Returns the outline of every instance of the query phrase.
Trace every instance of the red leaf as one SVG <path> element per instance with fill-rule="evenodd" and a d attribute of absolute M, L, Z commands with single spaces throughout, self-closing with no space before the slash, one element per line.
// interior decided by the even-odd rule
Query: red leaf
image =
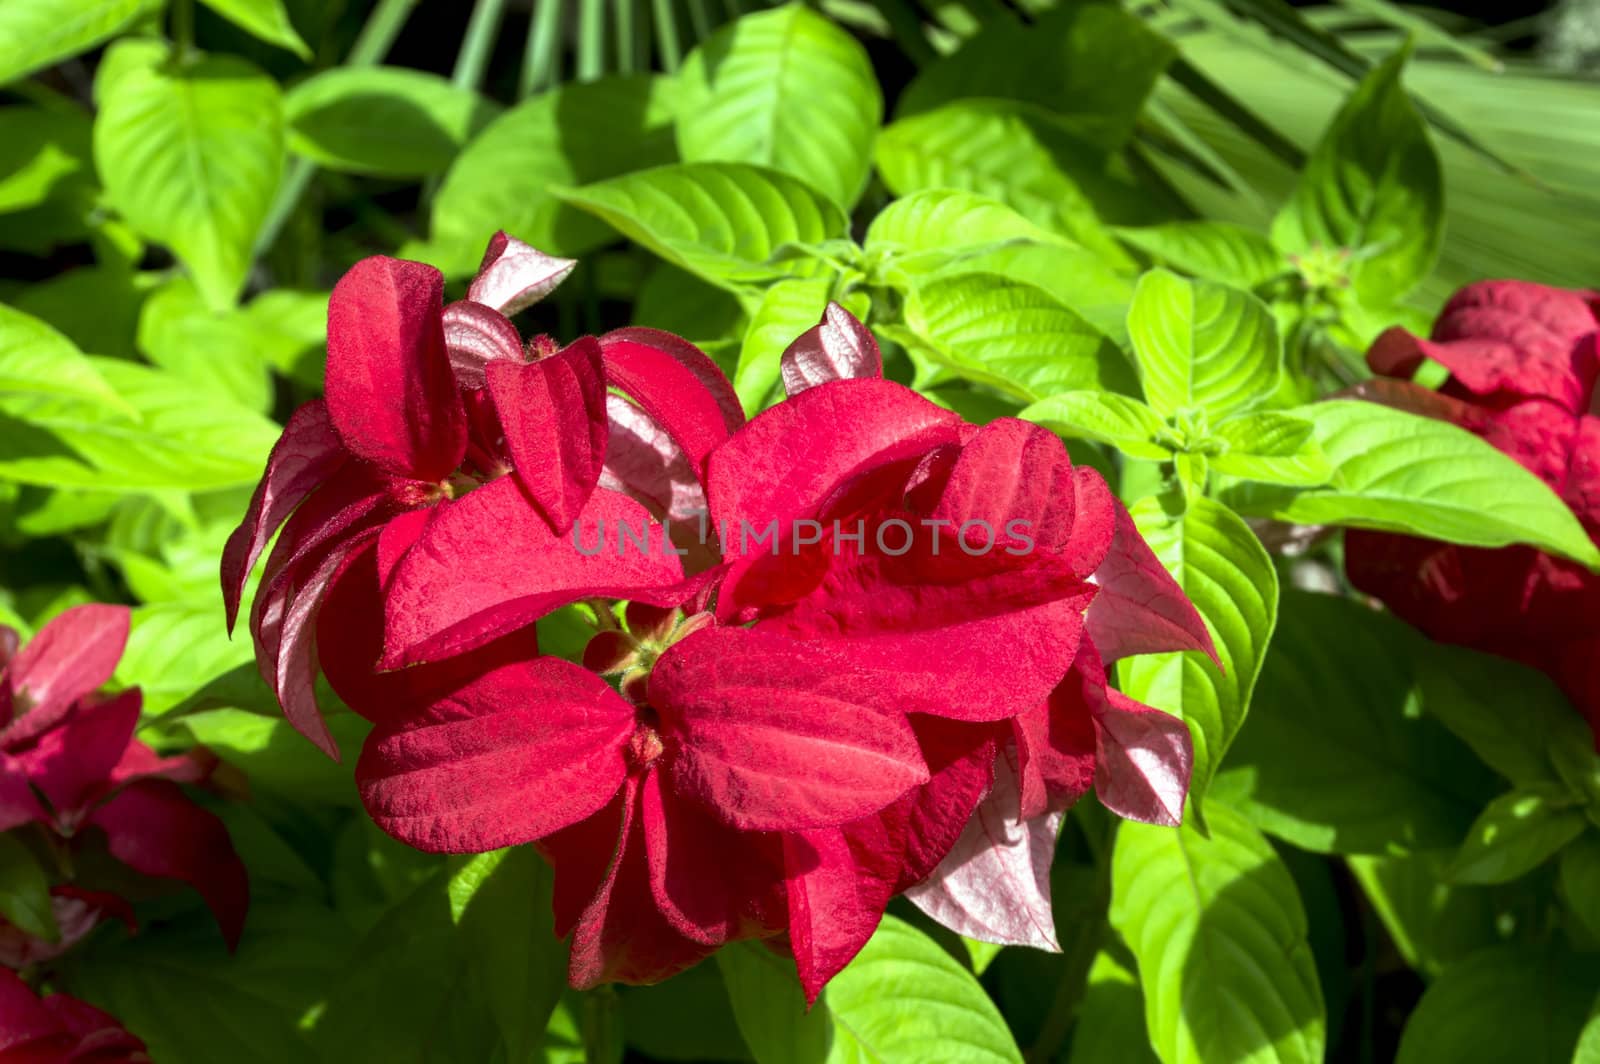
<path fill-rule="evenodd" d="M 994 788 L 973 814 L 953 848 L 928 880 L 907 890 L 907 897 L 930 917 L 959 934 L 991 943 L 1030 946 L 1059 953 L 1051 902 L 1050 873 L 1063 812 L 1048 812 L 1026 821 L 1019 819 L 1020 793 L 1013 752 L 996 760 Z"/>
<path fill-rule="evenodd" d="M 322 399 L 304 403 L 291 415 L 270 454 L 243 521 L 230 536 L 222 553 L 221 576 L 229 632 L 235 624 L 245 582 L 270 538 L 304 499 L 338 470 L 348 457 L 333 428 Z"/>
<path fill-rule="evenodd" d="M 55 725 L 76 701 L 109 681 L 126 645 L 130 621 L 128 607 L 86 603 L 66 610 L 50 621 L 13 657 L 4 676 L 15 718 L 0 731 L 0 747 L 12 750 Z"/>
<path fill-rule="evenodd" d="M 118 860 L 144 875 L 182 880 L 200 893 L 215 917 L 231 950 L 236 946 L 243 927 L 249 896 L 248 876 L 220 820 L 185 797 L 177 785 L 164 780 L 143 780 L 125 787 L 92 813 L 86 822 L 105 831 L 110 852 Z"/>
<path fill-rule="evenodd" d="M 1178 717 L 1134 701 L 1115 689 L 1106 689 L 1107 699 L 1094 718 L 1097 740 L 1096 794 L 1107 809 L 1129 819 L 1165 826 L 1180 825 L 1193 763 L 1192 739 L 1187 725 Z"/>
<path fill-rule="evenodd" d="M 356 773 L 363 801 L 377 826 L 407 844 L 429 852 L 478 853 L 543 837 L 595 814 L 613 798 L 625 777 L 624 745 L 634 729 L 634 711 L 601 678 L 561 659 L 543 657 L 496 668 L 428 707 L 415 707 L 411 718 L 391 729 L 380 727 L 366 742 Z"/>
<path fill-rule="evenodd" d="M 555 533 L 564 535 L 570 528 L 596 486 L 604 461 L 609 431 L 606 410 L 606 378 L 600 345 L 587 336 L 553 356 L 531 363 L 499 361 L 487 368 L 488 387 L 505 434 L 505 444 L 519 481 Z"/>
<path fill-rule="evenodd" d="M 113 772 L 129 746 L 140 715 L 141 697 L 139 689 L 131 688 L 101 703 L 82 703 L 59 726 L 48 731 L 17 757 L 32 783 L 50 803 L 58 828 L 69 835 L 89 812 L 89 806 L 111 789 Z"/>
<path fill-rule="evenodd" d="M 439 482 L 460 465 L 466 449 L 466 416 L 446 352 L 442 321 L 443 276 L 431 266 L 375 255 L 357 262 L 335 285 L 329 303 L 326 400 L 333 423 L 347 449 L 392 474 L 429 482 Z"/>
<path fill-rule="evenodd" d="M 556 288 L 577 265 L 577 261 L 550 256 L 507 234 L 502 229 L 491 238 L 479 268 L 468 289 L 467 300 L 484 305 L 507 317 L 542 299 Z"/>
<path fill-rule="evenodd" d="M 848 964 L 870 939 L 896 889 L 900 867 L 898 842 L 876 817 L 855 824 L 784 834 L 790 942 L 800 982 L 808 1003 L 813 1005 L 827 982 Z"/>
<path fill-rule="evenodd" d="M 705 629 L 675 644 L 657 663 L 648 681 L 651 704 L 660 712 L 664 737 L 676 747 L 666 768 L 675 790 L 696 798 L 725 822 L 744 831 L 795 830 L 839 824 L 878 811 L 930 777 L 913 735 L 889 685 L 856 669 L 847 657 L 774 635 L 743 629 Z"/>
<path fill-rule="evenodd" d="M 744 414 L 732 387 L 712 360 L 691 343 L 669 333 L 643 328 L 627 328 L 613 331 L 599 338 L 605 357 L 605 370 L 608 383 L 624 392 L 676 442 L 697 472 L 703 472 L 708 453 L 744 423 Z"/>
<path fill-rule="evenodd" d="M 879 378 L 883 376 L 882 357 L 874 337 L 867 327 L 836 302 L 829 301 L 825 309 L 820 323 L 803 333 L 781 355 L 780 368 L 786 394 L 790 397 L 817 385 L 840 379 Z"/>
<path fill-rule="evenodd" d="M 1093 575 L 1100 591 L 1086 616 L 1088 634 L 1106 663 L 1137 654 L 1203 649 L 1221 669 L 1215 647 L 1199 613 L 1139 533 L 1122 502 L 1115 500 L 1115 532 L 1106 558 Z"/>
<path fill-rule="evenodd" d="M 447 356 L 457 381 L 462 388 L 470 390 L 485 387 L 487 367 L 496 362 L 520 363 L 524 361 L 522 341 L 516 327 L 500 313 L 478 302 L 464 300 L 448 304 L 441 313 Z"/>

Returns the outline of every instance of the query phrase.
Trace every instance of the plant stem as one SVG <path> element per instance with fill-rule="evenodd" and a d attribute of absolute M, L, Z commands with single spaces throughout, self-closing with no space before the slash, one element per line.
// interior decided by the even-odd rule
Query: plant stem
<path fill-rule="evenodd" d="M 177 47 L 179 63 L 190 61 L 197 53 L 195 38 L 195 19 L 194 0 L 175 0 L 171 9 L 171 34 Z"/>
<path fill-rule="evenodd" d="M 484 73 L 493 50 L 494 41 L 504 12 L 505 0 L 476 0 L 454 70 L 452 81 L 458 87 L 473 90 L 480 88 Z"/>
<path fill-rule="evenodd" d="M 518 88 L 519 99 L 528 97 L 551 86 L 559 79 L 559 34 L 564 0 L 535 0 Z"/>
<path fill-rule="evenodd" d="M 356 40 L 343 65 L 347 67 L 371 66 L 380 61 L 389 51 L 418 0 L 380 0 Z M 291 161 L 258 236 L 252 255 L 257 259 L 275 244 L 289 218 L 293 213 L 315 174 L 316 166 L 308 160 L 298 158 Z"/>
<path fill-rule="evenodd" d="M 682 54 L 677 27 L 676 14 L 671 0 L 652 0 L 653 8 L 655 36 L 658 43 L 658 53 L 664 70 L 668 73 L 675 73 L 680 63 Z"/>
<path fill-rule="evenodd" d="M 580 0 L 579 15 L 577 78 L 578 82 L 588 82 L 600 78 L 604 70 L 605 0 Z"/>

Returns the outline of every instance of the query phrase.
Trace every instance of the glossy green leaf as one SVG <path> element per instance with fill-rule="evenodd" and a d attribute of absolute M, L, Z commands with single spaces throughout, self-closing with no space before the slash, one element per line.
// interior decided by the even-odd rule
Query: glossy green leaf
<path fill-rule="evenodd" d="M 1111 922 L 1137 958 L 1150 1040 L 1163 1064 L 1208 1064 L 1213 1061 L 1271 1061 L 1321 1064 L 1325 1039 L 1324 1009 L 1304 911 L 1294 880 L 1267 840 L 1236 812 L 1215 804 L 1208 815 L 1209 839 L 1190 826 L 1174 829 L 1129 822 L 1119 824 L 1113 858 Z"/>
<path fill-rule="evenodd" d="M 1401 72 L 1411 52 L 1407 45 L 1365 76 L 1331 123 L 1300 176 L 1293 197 L 1273 222 L 1273 242 L 1286 253 L 1303 254 L 1319 248 L 1348 250 L 1348 274 L 1362 300 L 1394 302 L 1426 277 L 1438 254 L 1442 232 L 1444 194 L 1440 165 L 1425 124 L 1401 84 Z"/>
<path fill-rule="evenodd" d="M 1022 1061 L 1021 1055 L 1001 1015 L 975 978 L 930 938 L 896 917 L 886 915 L 873 937 L 852 962 L 830 982 L 815 1007 L 807 1011 L 790 963 L 756 944 L 740 944 L 717 954 L 739 1027 L 758 1064 L 845 1064 L 851 1062 L 946 1059 L 953 1046 L 960 1046 L 961 1060 L 979 1064 Z"/>
<path fill-rule="evenodd" d="M 1583 832 L 1588 821 L 1566 788 L 1557 784 L 1527 784 L 1491 801 L 1471 826 L 1447 873 L 1451 881 L 1470 884 L 1502 883 L 1521 877 L 1550 858 Z"/>
<path fill-rule="evenodd" d="M 1546 946 L 1511 945 L 1485 950 L 1448 969 L 1430 985 L 1405 1025 L 1395 1064 L 1430 1064 L 1439 1060 L 1458 1064 L 1501 1064 L 1509 1060 L 1534 1064 L 1568 1064 L 1600 984 L 1600 967 L 1593 958 L 1576 955 L 1555 944 Z"/>
<path fill-rule="evenodd" d="M 11 82 L 27 74 L 92 48 L 161 8 L 162 0 L 7 0 L 0 8 L 0 84 Z"/>
<path fill-rule="evenodd" d="M 0 915 L 16 929 L 31 937 L 52 942 L 58 941 L 59 932 L 51 903 L 49 878 L 37 859 L 16 833 L 0 834 Z"/>
<path fill-rule="evenodd" d="M 129 409 L 90 361 L 67 338 L 39 319 L 0 303 L 0 409 L 13 416 L 25 415 L 33 400 L 81 404 L 91 412 L 95 407 L 124 412 Z"/>
<path fill-rule="evenodd" d="M 873 141 L 882 117 L 882 96 L 866 51 L 852 36 L 800 3 L 748 14 L 721 28 L 692 52 L 679 72 L 677 139 L 680 156 L 687 162 L 741 162 L 771 167 L 804 180 L 843 207 L 850 207 L 859 198 L 871 167 Z"/>
<path fill-rule="evenodd" d="M 265 412 L 272 404 L 272 382 L 266 361 L 257 349 L 257 331 L 244 313 L 233 309 L 217 312 L 207 306 L 190 280 L 179 277 L 152 293 L 143 305 L 138 326 L 138 347 L 151 361 L 187 381 L 213 391 L 251 409 Z"/>
<path fill-rule="evenodd" d="M 31 401 L 25 408 L 0 397 L 0 423 L 7 427 L 0 435 L 0 478 L 32 483 L 114 490 L 182 489 L 205 490 L 255 483 L 280 429 L 266 417 L 215 394 L 198 399 L 193 385 L 170 373 L 119 360 L 90 358 L 91 365 L 132 411 L 132 416 L 111 416 L 78 403 Z"/>
<path fill-rule="evenodd" d="M 1128 392 L 1134 388 L 1133 373 L 1120 351 L 1086 321 L 1036 287 L 991 274 L 964 274 L 930 280 L 911 291 L 905 310 L 906 323 L 928 356 L 965 378 L 992 386 L 1025 403 L 1065 391 L 1096 388 Z"/>
<path fill-rule="evenodd" d="M 70 111 L 49 110 L 28 106 L 0 107 L 0 213 L 9 213 L 39 206 L 54 198 L 65 198 L 73 187 L 93 184 L 90 139 L 90 124 L 86 115 Z"/>
<path fill-rule="evenodd" d="M 312 59 L 312 52 L 296 30 L 282 0 L 203 0 L 206 6 L 260 40 L 279 46 L 308 61 Z"/>
<path fill-rule="evenodd" d="M 1314 426 L 1309 420 L 1272 412 L 1263 412 L 1230 418 L 1211 430 L 1210 440 L 1222 448 L 1208 454 L 1213 468 L 1218 473 L 1243 479 L 1296 486 L 1318 486 L 1328 482 L 1332 475 L 1332 467 L 1313 438 Z"/>
<path fill-rule="evenodd" d="M 497 118 L 465 147 L 448 170 L 432 207 L 429 258 L 448 274 L 463 276 L 475 271 L 491 234 L 501 228 L 547 253 L 572 256 L 585 253 L 611 240 L 612 230 L 601 222 L 563 204 L 550 189 L 599 181 L 634 170 L 674 161 L 672 82 L 663 77 L 608 77 L 587 84 L 569 85 L 529 98 Z"/>
<path fill-rule="evenodd" d="M 1506 891 L 1453 885 L 1445 881 L 1444 874 L 1449 855 L 1447 851 L 1432 851 L 1401 857 L 1348 856 L 1345 863 L 1406 963 L 1430 978 L 1478 950 L 1502 942 L 1523 918 L 1521 899 L 1504 895 Z"/>
<path fill-rule="evenodd" d="M 1131 263 L 1105 227 L 1085 185 L 1102 167 L 1093 150 L 1076 141 L 1026 106 L 1004 100 L 962 100 L 894 122 L 877 138 L 876 163 L 886 185 L 898 196 L 929 189 L 955 189 L 976 193 L 1001 201 L 1036 224 L 1065 235 L 1104 255 L 1112 263 Z"/>
<path fill-rule="evenodd" d="M 980 31 L 952 54 L 922 71 L 908 88 L 898 104 L 900 116 L 919 113 L 956 99 L 977 97 L 1013 100 L 1039 105 L 1050 112 L 1052 121 L 1106 152 L 1121 149 L 1129 138 L 1151 88 L 1176 53 L 1174 45 L 1149 27 L 1149 22 L 1106 0 L 1090 0 L 1043 11 L 1027 22 L 1005 15 L 985 20 Z"/>
<path fill-rule="evenodd" d="M 1239 288 L 1251 289 L 1289 271 L 1289 263 L 1265 236 L 1241 226 L 1215 221 L 1180 221 L 1156 226 L 1118 229 L 1115 235 L 1153 259 L 1158 264 L 1191 276 L 1208 279 Z"/>
<path fill-rule="evenodd" d="M 803 260 L 782 266 L 769 261 L 783 245 L 815 244 L 844 234 L 847 222 L 841 209 L 796 178 L 764 167 L 732 163 L 688 163 L 633 172 L 607 181 L 559 192 L 562 199 L 609 223 L 614 229 L 671 262 L 713 283 L 737 289 L 752 282 L 779 278 L 791 273 L 820 273 L 821 265 Z"/>
<path fill-rule="evenodd" d="M 1333 400 L 1285 412 L 1316 423 L 1316 440 L 1335 470 L 1330 486 L 1291 494 L 1273 492 L 1229 494 L 1228 502 L 1243 512 L 1309 525 L 1332 524 L 1399 532 L 1477 546 L 1526 543 L 1600 568 L 1600 554 L 1568 507 L 1532 473 L 1482 439 L 1449 423 L 1357 400 Z"/>
<path fill-rule="evenodd" d="M 248 63 L 233 57 L 209 57 L 175 68 L 166 65 L 164 50 L 145 41 L 123 41 L 114 46 L 96 86 L 100 107 L 94 126 L 94 157 L 109 199 L 130 225 L 147 238 L 170 246 L 189 269 L 205 301 L 216 310 L 232 306 L 242 288 L 256 238 L 278 186 L 284 162 L 282 101 L 276 82 Z"/>
<path fill-rule="evenodd" d="M 1498 784 L 1462 743 L 1422 712 L 1412 658 L 1422 640 L 1408 627 L 1351 599 L 1287 589 L 1283 595 L 1271 649 L 1264 662 L 1249 715 L 1212 786 L 1211 796 L 1243 812 L 1260 828 L 1302 849 L 1327 853 L 1398 853 L 1455 845 Z"/>
<path fill-rule="evenodd" d="M 1123 689 L 1134 699 L 1179 715 L 1188 723 L 1194 742 L 1194 761 L 1189 800 L 1197 810 L 1223 757 L 1244 722 L 1278 612 L 1278 580 L 1271 558 L 1244 520 L 1210 498 L 1192 498 L 1182 512 L 1171 512 L 1154 496 L 1130 508 L 1136 524 L 1162 562 L 1196 605 L 1213 637 L 1224 671 L 1199 653 L 1140 655 L 1118 665 Z"/>
<path fill-rule="evenodd" d="M 1073 1032 L 1067 1064 L 1098 1064 L 1105 1061 L 1117 1061 L 1123 1064 L 1154 1064 L 1157 1060 L 1151 1048 L 1144 1020 L 1144 1003 L 1137 975 L 1109 953 L 1102 950 L 1093 961 Z"/>
<path fill-rule="evenodd" d="M 864 252 L 896 265 L 926 269 L 928 263 L 944 264 L 966 252 L 1002 244 L 1029 243 L 1053 243 L 1070 246 L 1059 234 L 1037 224 L 997 198 L 979 193 L 947 188 L 935 188 L 911 192 L 893 201 L 875 215 L 866 232 L 863 243 Z"/>
<path fill-rule="evenodd" d="M 1559 874 L 1562 893 L 1568 907 L 1591 935 L 1600 937 L 1600 835 L 1590 833 L 1574 841 L 1560 852 Z"/>
<path fill-rule="evenodd" d="M 1128 313 L 1128 329 L 1140 370 L 1141 383 L 1147 400 L 1158 414 L 1172 414 L 1184 410 L 1203 410 L 1214 418 L 1256 407 L 1277 389 L 1282 367 L 1282 350 L 1274 320 L 1266 306 L 1247 292 L 1209 281 L 1184 279 L 1159 268 L 1141 277 Z"/>
<path fill-rule="evenodd" d="M 133 611 L 129 642 L 114 674 L 117 684 L 142 687 L 145 715 L 160 716 L 235 667 L 253 667 L 253 651 L 248 640 L 232 639 L 218 622 L 221 592 L 215 602 L 192 602 L 144 606 Z M 257 683 L 257 687 L 265 694 L 265 683 Z"/>
<path fill-rule="evenodd" d="M 292 150 L 330 169 L 353 173 L 395 177 L 419 177 L 444 171 L 466 143 L 499 114 L 499 107 L 481 95 L 426 72 L 396 67 L 341 67 L 324 71 L 296 85 L 284 98 Z"/>
<path fill-rule="evenodd" d="M 183 715 L 175 721 L 189 736 L 248 777 L 253 792 L 266 791 L 301 802 L 346 806 L 360 803 L 349 765 L 309 755 L 305 739 L 279 712 L 271 716 L 243 709 L 222 707 Z M 350 712 L 326 714 L 326 722 L 341 750 L 359 750 L 371 725 Z M 207 677 L 201 682 L 191 680 L 185 692 L 198 689 L 215 677 Z"/>
<path fill-rule="evenodd" d="M 1173 442 L 1165 422 L 1146 405 L 1137 399 L 1113 393 L 1092 391 L 1072 391 L 1054 395 L 1025 407 L 1017 416 L 1048 426 L 1065 436 L 1109 444 L 1130 457 L 1153 461 L 1169 461 L 1174 448 L 1163 441 Z"/>

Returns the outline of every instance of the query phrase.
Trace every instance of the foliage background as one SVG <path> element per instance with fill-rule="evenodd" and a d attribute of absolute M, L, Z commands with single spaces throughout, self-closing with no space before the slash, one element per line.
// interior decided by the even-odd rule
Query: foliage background
<path fill-rule="evenodd" d="M 1600 1027 L 1589 1021 L 1600 980 L 1600 780 L 1576 717 L 1540 676 L 1437 646 L 1344 594 L 1336 537 L 1268 555 L 1241 516 L 1403 528 L 1582 552 L 1540 497 L 1496 532 L 1448 515 L 1501 507 L 1413 481 L 1395 511 L 1374 518 L 1355 488 L 1262 499 L 1240 471 L 1200 445 L 1225 426 L 1175 420 L 1192 404 L 1159 402 L 1138 321 L 1189 320 L 1159 301 L 1216 298 L 1256 332 L 1251 355 L 1228 337 L 1211 354 L 1269 374 L 1268 408 L 1286 410 L 1360 378 L 1364 344 L 1394 322 L 1422 331 L 1451 289 L 1486 276 L 1593 285 L 1600 237 L 1600 95 L 1573 48 L 1535 45 L 1545 22 L 1484 25 L 1469 14 L 1399 8 L 1380 0 L 1298 9 L 1270 0 L 1174 0 L 1166 4 L 855 0 L 771 9 L 734 0 L 418 3 L 414 0 L 4 0 L 0 29 L 0 619 L 27 631 L 79 600 L 135 602 L 136 628 L 118 679 L 145 687 L 147 742 L 209 745 L 236 771 L 238 800 L 211 799 L 251 866 L 255 903 L 236 957 L 185 898 L 145 900 L 141 935 L 104 931 L 50 975 L 55 985 L 109 1008 L 149 1043 L 155 1060 L 1135 1060 L 1600 1060 Z M 379 835 L 360 812 L 348 773 L 293 735 L 255 675 L 248 645 L 223 635 L 215 563 L 287 410 L 319 391 L 327 289 L 356 258 L 378 251 L 436 262 L 459 287 L 500 227 L 582 266 L 533 319 L 562 338 L 632 322 L 681 332 L 719 359 L 752 412 L 776 399 L 778 352 L 835 297 L 872 323 L 898 376 L 976 420 L 1022 411 L 1069 434 L 1075 459 L 1101 467 L 1129 500 L 1178 491 L 1182 513 L 1152 501 L 1136 511 L 1222 638 L 1228 677 L 1170 667 L 1120 678 L 1189 719 L 1203 752 L 1189 827 L 1112 826 L 1087 799 L 1063 831 L 1052 881 L 1062 955 L 988 947 L 942 932 L 905 905 L 807 1015 L 789 972 L 745 947 L 657 988 L 564 992 L 562 955 L 549 930 L 547 870 L 527 851 L 442 860 L 413 853 Z M 1354 243 L 1321 191 L 1370 207 Z M 23 878 L 0 876 L 0 912 L 25 904 Z M 366 725 L 345 713 L 329 721 L 348 749 Z M 559 615 L 541 625 L 545 646 L 564 646 Z M 1381 67 L 1410 34 L 1415 54 Z M 1200 282 L 1140 272 L 1163 264 Z"/>

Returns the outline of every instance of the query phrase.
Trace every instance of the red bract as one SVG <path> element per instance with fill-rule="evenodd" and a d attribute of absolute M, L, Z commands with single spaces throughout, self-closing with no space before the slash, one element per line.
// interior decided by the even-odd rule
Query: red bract
<path fill-rule="evenodd" d="M 113 1017 L 73 997 L 58 993 L 39 997 L 16 973 L 0 968 L 0 1064 L 149 1064 L 144 1044 Z"/>
<path fill-rule="evenodd" d="M 209 767 L 193 756 L 163 758 L 133 737 L 140 713 L 140 692 L 135 687 L 107 697 L 97 691 L 109 679 L 127 639 L 129 616 L 125 607 L 86 605 L 64 611 L 10 658 L 0 676 L 0 702 L 7 710 L 5 727 L 0 730 L 0 831 L 38 823 L 67 844 L 98 828 L 112 856 L 143 875 L 176 879 L 196 889 L 206 901 L 230 945 L 237 943 L 248 902 L 248 880 L 221 821 L 185 797 L 176 783 L 200 781 Z M 122 913 L 104 897 L 76 892 L 76 900 L 90 902 L 96 912 Z M 0 641 L 15 646 L 15 633 L 3 628 Z M 75 922 L 85 914 L 69 906 Z"/>
<path fill-rule="evenodd" d="M 1600 372 L 1600 295 L 1506 280 L 1471 285 L 1458 292 L 1444 308 L 1428 341 L 1396 327 L 1379 336 L 1367 358 L 1375 372 L 1407 381 L 1426 357 L 1445 365 L 1451 376 L 1437 394 L 1408 383 L 1380 381 L 1367 386 L 1368 397 L 1451 421 L 1478 434 L 1539 476 L 1570 506 L 1592 538 L 1600 539 L 1600 419 L 1597 415 L 1596 379 Z M 1587 718 L 1600 742 L 1600 578 L 1577 564 L 1525 547 L 1467 548 L 1398 535 L 1352 531 L 1345 546 L 1351 581 L 1434 638 L 1510 657 L 1549 672 Z"/>
<path fill-rule="evenodd" d="M 282 529 L 264 572 L 250 621 L 260 668 L 292 724 L 333 757 L 338 750 L 316 706 L 317 618 L 334 578 L 397 517 L 420 510 L 445 510 L 479 486 L 547 529 L 546 542 L 555 546 L 592 503 L 603 511 L 627 503 L 618 493 L 642 494 L 639 448 L 629 436 L 612 462 L 607 404 L 630 402 L 607 388 L 629 392 L 643 410 L 638 426 L 658 430 L 645 446 L 663 462 L 684 450 L 699 455 L 711 441 L 696 425 L 700 410 L 680 409 L 677 395 L 702 367 L 681 365 L 681 351 L 656 346 L 657 334 L 635 329 L 561 349 L 542 336 L 525 347 L 506 316 L 552 291 L 575 263 L 550 257 L 500 233 L 492 240 L 466 301 L 442 306 L 443 275 L 423 264 L 376 256 L 360 261 L 336 285 L 329 301 L 327 396 L 295 411 L 271 455 L 249 510 L 223 552 L 222 583 L 231 627 L 249 574 L 276 530 Z M 621 582 L 673 584 L 682 574 L 675 557 Z M 538 556 L 523 554 L 517 565 L 537 569 Z M 595 488 L 609 469 L 608 489 Z"/>
<path fill-rule="evenodd" d="M 782 358 L 789 399 L 746 424 L 729 383 L 703 353 L 672 335 L 630 328 L 567 348 L 599 357 L 561 367 L 498 354 L 476 361 L 512 475 L 430 508 L 389 516 L 331 563 L 316 625 L 318 652 L 336 692 L 375 724 L 356 770 L 363 799 L 376 822 L 397 838 L 429 851 L 474 852 L 533 841 L 555 865 L 557 931 L 573 935 L 572 982 L 658 981 L 735 938 L 760 938 L 793 956 L 809 998 L 866 943 L 891 898 L 936 873 L 983 802 L 990 816 L 1056 825 L 1061 811 L 1097 780 L 1105 801 L 1126 814 L 1175 823 L 1187 781 L 1188 735 L 1182 724 L 1108 690 L 1093 636 L 1112 654 L 1211 647 L 1204 625 L 1096 474 L 1074 468 L 1056 435 L 1011 418 L 980 428 L 886 380 L 871 332 L 833 305 Z M 582 665 L 539 656 L 531 625 L 554 608 L 586 600 L 597 625 Z M 477 310 L 456 315 L 478 349 L 494 350 L 501 330 Z M 408 318 L 380 323 L 391 333 L 414 334 Z M 623 628 L 609 603 L 629 601 Z M 998 757 L 1012 774 L 994 786 Z"/>

